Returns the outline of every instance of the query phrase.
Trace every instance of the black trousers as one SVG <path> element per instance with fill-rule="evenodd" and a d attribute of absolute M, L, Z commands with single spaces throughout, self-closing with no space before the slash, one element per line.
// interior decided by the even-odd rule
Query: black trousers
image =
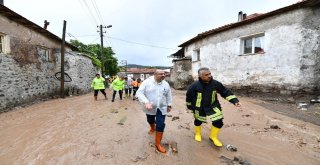
<path fill-rule="evenodd" d="M 101 89 L 97 90 L 94 90 L 94 96 L 97 96 L 99 91 L 105 96 L 106 96 L 105 89 Z"/>
<path fill-rule="evenodd" d="M 119 92 L 120 100 L 122 100 L 122 96 L 123 92 L 122 90 L 117 91 Z M 113 94 L 112 100 L 114 100 L 116 95 L 117 90 L 116 92 L 114 89 Z"/>
<path fill-rule="evenodd" d="M 223 124 L 223 120 L 221 119 L 219 120 L 217 120 L 212 122 L 212 126 L 213 126 L 217 128 L 222 128 Z M 203 122 L 199 120 L 195 119 L 194 121 L 194 125 L 196 126 L 200 126 Z"/>

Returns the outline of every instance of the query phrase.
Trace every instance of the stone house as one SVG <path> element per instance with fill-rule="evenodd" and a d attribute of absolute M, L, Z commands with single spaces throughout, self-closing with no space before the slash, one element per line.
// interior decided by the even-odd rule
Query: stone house
<path fill-rule="evenodd" d="M 319 92 L 320 86 L 320 0 L 304 0 L 295 4 L 262 14 L 247 15 L 241 12 L 238 15 L 238 22 L 233 23 L 204 32 L 179 45 L 183 50 L 172 55 L 176 70 L 181 69 L 184 73 L 186 79 L 189 75 L 196 79 L 197 71 L 200 67 L 209 67 L 212 72 L 214 78 L 220 81 L 226 85 L 235 89 L 246 89 L 247 91 L 272 92 L 284 94 L 307 93 L 314 93 Z M 179 65 L 184 62 L 185 69 Z M 192 65 L 189 71 L 188 65 Z"/>
<path fill-rule="evenodd" d="M 128 68 L 126 74 L 127 72 L 127 75 L 128 77 L 138 79 L 139 77 L 142 81 L 153 75 L 156 69 L 140 68 Z"/>
<path fill-rule="evenodd" d="M 60 93 L 60 81 L 56 79 L 55 74 L 61 70 L 61 46 L 62 40 L 58 37 L 47 30 L 35 24 L 1 4 L 0 5 L 0 111 L 12 107 L 37 100 L 54 96 Z M 65 72 L 71 77 L 72 81 L 65 83 L 65 90 L 71 94 L 78 94 L 90 91 L 90 83 L 96 72 L 96 68 L 92 64 L 91 60 L 84 55 L 80 55 L 76 52 L 77 48 L 66 42 L 65 51 Z"/>

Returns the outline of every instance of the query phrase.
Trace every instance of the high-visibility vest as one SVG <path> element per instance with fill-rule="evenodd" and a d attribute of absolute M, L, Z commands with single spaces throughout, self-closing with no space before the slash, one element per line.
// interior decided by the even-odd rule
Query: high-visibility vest
<path fill-rule="evenodd" d="M 95 77 L 92 82 L 91 85 L 91 87 L 95 90 L 105 89 L 105 84 L 104 86 L 105 79 L 101 77 L 99 78 Z"/>

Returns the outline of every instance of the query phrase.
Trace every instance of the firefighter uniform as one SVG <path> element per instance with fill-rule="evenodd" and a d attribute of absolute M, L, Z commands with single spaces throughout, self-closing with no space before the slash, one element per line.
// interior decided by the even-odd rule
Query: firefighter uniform
<path fill-rule="evenodd" d="M 223 125 L 223 115 L 219 101 L 217 97 L 217 92 L 225 99 L 234 104 L 238 103 L 240 101 L 236 97 L 230 90 L 223 86 L 223 84 L 218 81 L 211 79 L 208 83 L 204 83 L 199 77 L 199 81 L 195 81 L 188 89 L 186 95 L 186 100 L 187 108 L 193 111 L 195 120 L 194 122 L 195 126 L 195 140 L 201 142 L 201 126 L 202 122 L 206 122 L 207 115 L 212 122 L 211 134 L 210 135 L 210 140 L 212 140 L 216 146 L 222 146 L 222 144 L 217 138 L 218 135 Z"/>

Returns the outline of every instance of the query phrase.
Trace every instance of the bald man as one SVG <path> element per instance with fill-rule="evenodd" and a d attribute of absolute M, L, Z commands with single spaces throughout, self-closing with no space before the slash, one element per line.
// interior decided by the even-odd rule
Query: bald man
<path fill-rule="evenodd" d="M 171 89 L 169 85 L 165 80 L 165 72 L 162 70 L 156 70 L 154 75 L 143 81 L 138 90 L 136 95 L 141 103 L 144 105 L 142 110 L 146 113 L 147 121 L 150 126 L 149 134 L 152 135 L 154 131 L 156 132 L 155 139 L 155 145 L 157 150 L 162 153 L 166 153 L 166 149 L 160 144 L 162 139 L 165 126 L 165 120 L 166 114 L 172 110 L 172 96 Z"/>

